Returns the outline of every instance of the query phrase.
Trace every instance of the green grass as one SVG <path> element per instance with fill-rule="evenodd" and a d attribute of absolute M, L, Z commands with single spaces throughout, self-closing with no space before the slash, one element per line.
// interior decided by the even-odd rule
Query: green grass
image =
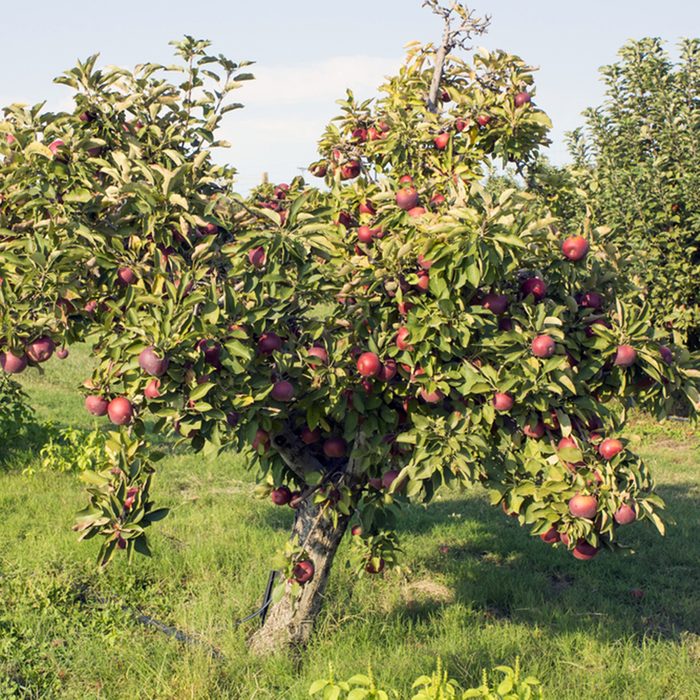
<path fill-rule="evenodd" d="M 247 654 L 246 637 L 257 623 L 232 624 L 259 606 L 272 552 L 286 540 L 292 511 L 253 499 L 253 482 L 237 454 L 211 461 L 193 454 L 178 454 L 161 463 L 156 483 L 157 500 L 174 509 L 170 517 L 152 529 L 153 559 L 139 559 L 131 569 L 121 558 L 103 574 L 95 570 L 96 542 L 79 544 L 70 529 L 74 513 L 85 501 L 76 476 L 48 473 L 22 477 L 18 465 L 34 458 L 29 445 L 21 445 L 11 469 L 0 472 L 0 696 L 9 695 L 12 682 L 26 686 L 25 698 L 305 698 L 311 681 L 326 673 L 329 660 L 344 678 L 372 664 L 381 681 L 407 692 L 418 673 L 430 671 L 438 654 L 464 686 L 478 681 L 481 668 L 514 661 L 519 654 L 523 668 L 543 680 L 549 699 L 696 699 L 700 697 L 700 464 L 697 440 L 683 423 L 656 425 L 638 419 L 630 429 L 639 451 L 653 464 L 671 518 L 678 522 L 662 540 L 650 527 L 630 525 L 629 542 L 638 552 L 633 556 L 603 555 L 591 563 L 578 562 L 564 552 L 547 547 L 486 503 L 481 493 L 452 494 L 426 508 L 407 508 L 399 522 L 407 570 L 357 582 L 343 566 L 342 551 L 332 579 L 325 610 L 312 645 L 300 659 L 285 655 L 261 660 Z M 92 427 L 75 387 L 85 377 L 87 360 L 78 350 L 68 362 L 51 361 L 43 377 L 32 371 L 24 381 L 41 421 Z M 212 658 L 203 647 L 185 645 L 135 622 L 123 604 L 196 635 L 222 652 L 223 658 Z M 645 590 L 641 602 L 629 594 L 633 587 Z"/>

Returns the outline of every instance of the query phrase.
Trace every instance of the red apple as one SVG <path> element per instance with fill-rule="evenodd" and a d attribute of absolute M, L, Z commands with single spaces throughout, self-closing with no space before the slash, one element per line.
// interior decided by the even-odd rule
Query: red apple
<path fill-rule="evenodd" d="M 207 222 L 202 226 L 198 226 L 197 230 L 200 235 L 204 236 L 217 234 L 219 230 L 218 226 L 212 222 Z"/>
<path fill-rule="evenodd" d="M 295 392 L 293 386 L 289 381 L 281 380 L 274 383 L 274 385 L 270 395 L 274 400 L 282 402 L 290 402 L 294 397 Z"/>
<path fill-rule="evenodd" d="M 56 355 L 60 360 L 66 360 L 69 355 L 69 351 L 66 347 L 62 347 L 58 349 L 57 348 Z"/>
<path fill-rule="evenodd" d="M 416 206 L 408 210 L 408 215 L 412 218 L 417 218 L 422 216 L 427 213 L 425 208 L 420 206 Z"/>
<path fill-rule="evenodd" d="M 483 128 L 487 126 L 491 122 L 492 118 L 490 115 L 485 114 L 481 114 L 476 117 L 476 121 L 479 126 Z"/>
<path fill-rule="evenodd" d="M 118 269 L 117 274 L 118 280 L 121 284 L 125 286 L 133 284 L 137 281 L 137 277 L 135 273 L 131 268 L 124 267 Z"/>
<path fill-rule="evenodd" d="M 55 157 L 61 147 L 65 146 L 64 141 L 60 139 L 56 139 L 48 145 L 49 151 L 50 149 L 52 153 Z"/>
<path fill-rule="evenodd" d="M 406 174 L 406 175 L 401 176 L 399 180 L 399 184 L 403 184 L 402 185 L 413 182 L 413 179 L 411 175 Z"/>
<path fill-rule="evenodd" d="M 326 364 L 328 361 L 328 354 L 326 350 L 322 347 L 318 346 L 314 346 L 309 348 L 307 354 L 310 357 L 312 357 L 318 360 L 323 364 Z"/>
<path fill-rule="evenodd" d="M 505 412 L 510 411 L 513 407 L 514 403 L 514 399 L 509 393 L 496 392 L 493 398 L 493 405 L 496 410 L 500 412 Z"/>
<path fill-rule="evenodd" d="M 421 291 L 427 291 L 429 288 L 430 280 L 428 271 L 422 270 L 418 272 L 418 281 L 416 287 Z"/>
<path fill-rule="evenodd" d="M 253 449 L 257 451 L 262 446 L 263 452 L 267 452 L 269 448 L 270 439 L 270 435 L 266 430 L 262 429 L 258 429 L 256 432 L 251 444 Z"/>
<path fill-rule="evenodd" d="M 405 211 L 408 211 L 417 207 L 419 199 L 417 190 L 413 187 L 406 187 L 400 190 L 399 190 L 396 196 L 396 202 L 399 207 Z"/>
<path fill-rule="evenodd" d="M 577 295 L 577 302 L 581 308 L 589 308 L 597 310 L 603 307 L 604 301 L 602 295 L 594 291 L 587 292 Z"/>
<path fill-rule="evenodd" d="M 457 118 L 455 121 L 455 128 L 458 133 L 461 133 L 468 126 L 468 122 L 465 119 L 461 118 Z"/>
<path fill-rule="evenodd" d="M 359 357 L 357 361 L 357 368 L 360 375 L 365 378 L 372 377 L 376 377 L 379 373 L 381 369 L 381 362 L 376 354 L 371 352 L 364 352 Z"/>
<path fill-rule="evenodd" d="M 396 337 L 396 346 L 401 350 L 407 350 L 409 351 L 413 349 L 413 346 L 409 344 L 406 340 L 410 333 L 407 327 L 403 326 L 398 329 Z"/>
<path fill-rule="evenodd" d="M 516 109 L 530 103 L 531 101 L 531 95 L 527 92 L 523 91 L 516 94 L 514 98 L 514 102 Z"/>
<path fill-rule="evenodd" d="M 565 240 L 562 245 L 562 251 L 564 256 L 571 261 L 579 261 L 586 257 L 589 250 L 589 242 L 582 236 L 572 236 Z"/>
<path fill-rule="evenodd" d="M 551 527 L 548 531 L 539 535 L 540 539 L 544 542 L 548 544 L 553 544 L 560 541 L 560 537 L 559 533 L 555 527 Z"/>
<path fill-rule="evenodd" d="M 598 504 L 597 498 L 591 495 L 587 495 L 579 493 L 574 496 L 569 500 L 568 505 L 571 515 L 578 518 L 593 519 L 596 515 Z"/>
<path fill-rule="evenodd" d="M 605 438 L 598 447 L 599 454 L 606 460 L 610 461 L 624 449 L 624 445 L 620 440 L 612 438 Z"/>
<path fill-rule="evenodd" d="M 358 227 L 357 234 L 358 240 L 362 243 L 367 244 L 372 242 L 373 236 L 373 232 L 367 225 Z"/>
<path fill-rule="evenodd" d="M 341 166 L 340 172 L 341 176 L 341 180 L 345 180 L 352 179 L 358 177 L 361 171 L 361 165 L 359 161 L 353 160 Z"/>
<path fill-rule="evenodd" d="M 372 560 L 368 561 L 365 567 L 365 571 L 370 574 L 375 575 L 380 573 L 384 570 L 385 566 L 385 562 L 383 558 L 379 558 L 379 560 L 376 565 Z"/>
<path fill-rule="evenodd" d="M 282 506 L 288 504 L 291 499 L 291 490 L 286 486 L 284 485 L 277 488 L 273 489 L 270 495 L 273 503 L 278 506 Z"/>
<path fill-rule="evenodd" d="M 425 271 L 429 270 L 433 266 L 434 262 L 433 260 L 426 259 L 422 253 L 417 256 L 417 262 L 420 268 Z"/>
<path fill-rule="evenodd" d="M 573 555 L 576 559 L 585 561 L 593 559 L 598 553 L 599 549 L 590 544 L 582 538 L 577 543 L 573 550 Z"/>
<path fill-rule="evenodd" d="M 635 363 L 637 356 L 637 351 L 630 345 L 625 344 L 618 346 L 614 365 L 624 368 L 627 368 L 631 366 Z"/>
<path fill-rule="evenodd" d="M 250 263 L 253 267 L 257 269 L 261 269 L 265 265 L 266 257 L 265 251 L 263 247 L 259 246 L 254 248 L 248 252 L 248 258 Z"/>
<path fill-rule="evenodd" d="M 300 439 L 307 445 L 314 444 L 318 442 L 321 438 L 321 432 L 318 428 L 311 430 L 308 426 L 304 426 L 300 432 Z"/>
<path fill-rule="evenodd" d="M 325 440 L 323 444 L 323 451 L 325 456 L 329 458 L 340 458 L 345 457 L 347 450 L 347 444 L 344 439 L 337 437 L 332 437 Z"/>
<path fill-rule="evenodd" d="M 160 397 L 160 380 L 156 378 L 151 380 L 147 385 L 144 390 L 144 396 L 148 399 L 155 399 Z"/>
<path fill-rule="evenodd" d="M 29 361 L 36 363 L 43 363 L 50 359 L 54 352 L 55 348 L 54 342 L 50 337 L 44 336 L 33 341 L 24 348 Z"/>
<path fill-rule="evenodd" d="M 551 358 L 554 354 L 556 349 L 556 345 L 554 339 L 547 335 L 538 335 L 532 340 L 531 347 L 532 354 L 536 357 L 543 359 Z"/>
<path fill-rule="evenodd" d="M 104 397 L 97 395 L 90 395 L 85 398 L 84 404 L 87 411 L 93 415 L 102 417 L 107 414 L 109 402 Z"/>
<path fill-rule="evenodd" d="M 369 201 L 363 201 L 359 206 L 359 214 L 367 214 L 374 215 L 376 214 L 376 210 L 373 204 Z"/>
<path fill-rule="evenodd" d="M 541 301 L 547 295 L 547 285 L 541 278 L 534 276 L 536 277 L 531 277 L 523 281 L 521 285 L 521 291 L 524 297 L 528 297 L 531 293 L 536 301 Z"/>
<path fill-rule="evenodd" d="M 674 363 L 674 356 L 673 352 L 669 347 L 665 346 L 659 346 L 659 353 L 661 357 L 666 364 L 671 365 Z"/>
<path fill-rule="evenodd" d="M 363 532 L 362 526 L 360 525 L 354 525 L 351 530 L 351 535 L 357 537 L 357 536 L 361 536 Z"/>
<path fill-rule="evenodd" d="M 433 140 L 436 148 L 440 150 L 444 150 L 447 146 L 449 142 L 450 138 L 450 133 L 444 132 L 436 136 Z"/>
<path fill-rule="evenodd" d="M 116 397 L 109 402 L 107 411 L 110 421 L 116 425 L 125 425 L 131 422 L 134 413 L 132 404 L 126 397 Z"/>
<path fill-rule="evenodd" d="M 632 505 L 626 503 L 621 505 L 614 514 L 614 520 L 620 525 L 626 525 L 635 521 L 637 516 L 635 509 Z"/>
<path fill-rule="evenodd" d="M 314 577 L 315 569 L 313 562 L 309 560 L 301 560 L 295 564 L 292 575 L 296 582 L 302 585 L 310 581 Z"/>
<path fill-rule="evenodd" d="M 379 380 L 387 383 L 393 380 L 393 379 L 397 373 L 397 364 L 393 358 L 388 358 L 382 363 L 381 367 L 377 376 Z"/>
<path fill-rule="evenodd" d="M 430 200 L 430 204 L 435 207 L 439 206 L 444 203 L 446 199 L 444 195 L 440 193 L 434 193 Z"/>
<path fill-rule="evenodd" d="M 481 304 L 485 309 L 489 310 L 496 315 L 501 315 L 505 313 L 509 304 L 508 296 L 494 293 L 489 293 L 484 296 Z"/>
<path fill-rule="evenodd" d="M 282 340 L 275 332 L 269 332 L 261 335 L 258 341 L 257 345 L 259 353 L 267 355 L 271 354 L 275 351 L 281 350 L 283 345 Z"/>
<path fill-rule="evenodd" d="M 212 339 L 203 339 L 198 342 L 197 346 L 203 353 L 205 361 L 211 366 L 218 367 L 220 363 L 222 348 L 220 344 Z"/>
<path fill-rule="evenodd" d="M 423 388 L 420 391 L 420 397 L 427 403 L 434 404 L 438 403 L 444 399 L 445 397 L 444 393 L 438 389 L 430 392 Z"/>
<path fill-rule="evenodd" d="M 157 377 L 163 376 L 167 370 L 169 365 L 169 361 L 167 357 L 159 358 L 153 346 L 150 346 L 141 351 L 138 362 L 140 367 L 148 374 Z"/>
<path fill-rule="evenodd" d="M 544 436 L 545 432 L 545 427 L 543 421 L 539 421 L 533 426 L 531 426 L 530 423 L 526 423 L 523 428 L 523 432 L 526 437 L 534 439 L 540 439 Z"/>

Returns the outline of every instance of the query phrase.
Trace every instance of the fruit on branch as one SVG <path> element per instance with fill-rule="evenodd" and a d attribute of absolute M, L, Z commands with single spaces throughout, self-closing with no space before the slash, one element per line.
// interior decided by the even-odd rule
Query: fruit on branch
<path fill-rule="evenodd" d="M 488 293 L 483 298 L 481 304 L 485 309 L 489 310 L 496 315 L 501 315 L 505 313 L 508 308 L 509 300 L 507 296 L 505 295 L 493 293 Z"/>
<path fill-rule="evenodd" d="M 521 285 L 521 293 L 525 298 L 531 294 L 537 302 L 543 300 L 547 293 L 547 284 L 540 278 L 536 276 L 525 279 Z"/>
<path fill-rule="evenodd" d="M 396 346 L 401 350 L 411 350 L 414 348 L 406 340 L 410 333 L 408 329 L 404 325 L 398 329 L 396 336 Z"/>
<path fill-rule="evenodd" d="M 257 429 L 251 444 L 253 449 L 257 451 L 261 446 L 264 452 L 268 452 L 270 441 L 270 436 L 268 432 L 263 429 Z"/>
<path fill-rule="evenodd" d="M 169 359 L 165 357 L 161 358 L 157 355 L 155 348 L 153 346 L 149 346 L 141 351 L 138 362 L 140 366 L 146 373 L 156 377 L 162 377 L 166 372 L 169 365 Z"/>
<path fill-rule="evenodd" d="M 556 349 L 556 345 L 554 339 L 547 335 L 538 335 L 532 340 L 531 347 L 532 354 L 536 357 L 543 359 L 551 358 L 554 354 Z"/>
<path fill-rule="evenodd" d="M 545 427 L 544 423 L 540 419 L 533 427 L 530 423 L 526 423 L 523 427 L 523 432 L 526 437 L 534 439 L 540 439 L 544 436 L 545 432 Z"/>
<path fill-rule="evenodd" d="M 392 486 L 399 476 L 400 472 L 399 470 L 389 470 L 382 475 L 381 482 L 381 487 L 385 490 L 390 490 Z"/>
<path fill-rule="evenodd" d="M 540 534 L 540 539 L 544 542 L 548 544 L 554 544 L 560 541 L 560 535 L 555 527 L 552 527 L 544 533 Z"/>
<path fill-rule="evenodd" d="M 430 281 L 429 274 L 426 270 L 422 270 L 418 272 L 418 281 L 416 286 L 420 291 L 424 292 L 428 290 Z"/>
<path fill-rule="evenodd" d="M 250 263 L 253 267 L 257 269 L 261 269 L 265 265 L 266 257 L 265 251 L 263 247 L 259 246 L 248 252 L 248 258 Z"/>
<path fill-rule="evenodd" d="M 155 378 L 150 381 L 147 385 L 144 390 L 144 396 L 148 399 L 156 399 L 160 397 L 160 387 L 161 383 L 159 379 Z"/>
<path fill-rule="evenodd" d="M 327 364 L 328 360 L 328 354 L 324 347 L 317 346 L 313 346 L 309 348 L 307 353 L 309 357 L 312 357 L 318 360 L 323 364 Z"/>
<path fill-rule="evenodd" d="M 360 161 L 354 160 L 349 162 L 342 165 L 340 169 L 340 174 L 341 180 L 346 180 L 353 179 L 359 176 L 361 170 L 361 166 Z"/>
<path fill-rule="evenodd" d="M 525 91 L 521 91 L 515 95 L 514 100 L 515 107 L 518 108 L 530 103 L 532 99 L 530 93 Z"/>
<path fill-rule="evenodd" d="M 197 229 L 198 233 L 202 236 L 215 235 L 218 233 L 219 229 L 215 223 L 211 222 L 207 222 L 202 226 L 198 226 Z"/>
<path fill-rule="evenodd" d="M 403 209 L 404 211 L 408 211 L 417 207 L 419 199 L 418 193 L 415 187 L 409 186 L 399 190 L 396 195 L 396 202 L 399 208 Z"/>
<path fill-rule="evenodd" d="M 55 157 L 60 149 L 65 146 L 64 141 L 60 139 L 56 139 L 47 146 L 51 152 Z"/>
<path fill-rule="evenodd" d="M 589 250 L 589 242 L 582 236 L 572 236 L 565 240 L 562 245 L 562 251 L 564 256 L 568 259 L 575 262 L 585 258 Z"/>
<path fill-rule="evenodd" d="M 600 444 L 598 448 L 599 454 L 606 460 L 611 460 L 618 454 L 623 451 L 624 447 L 623 443 L 619 440 L 614 438 L 605 438 Z"/>
<path fill-rule="evenodd" d="M 425 258 L 423 254 L 419 254 L 417 257 L 417 262 L 420 268 L 424 271 L 430 270 L 434 263 L 434 261 Z"/>
<path fill-rule="evenodd" d="M 440 206 L 442 204 L 447 200 L 444 195 L 440 193 L 436 193 L 432 195 L 430 201 L 430 205 L 434 207 Z"/>
<path fill-rule="evenodd" d="M 309 170 L 313 176 L 321 178 L 326 176 L 327 172 L 327 165 L 324 161 L 310 166 Z"/>
<path fill-rule="evenodd" d="M 393 358 L 387 358 L 382 364 L 378 373 L 377 378 L 381 381 L 387 383 L 393 380 L 397 373 L 397 364 Z"/>
<path fill-rule="evenodd" d="M 633 365 L 636 361 L 637 355 L 635 348 L 627 344 L 618 346 L 614 363 L 615 365 L 623 368 L 627 368 Z"/>
<path fill-rule="evenodd" d="M 358 524 L 355 524 L 351 529 L 351 535 L 354 537 L 358 537 L 362 535 L 363 531 L 362 526 Z"/>
<path fill-rule="evenodd" d="M 632 504 L 624 503 L 614 512 L 614 520 L 619 525 L 625 525 L 630 524 L 636 520 L 637 514 Z"/>
<path fill-rule="evenodd" d="M 466 127 L 467 129 L 468 124 L 466 120 L 462 118 L 457 118 L 455 122 L 455 130 L 459 133 L 461 133 Z"/>
<path fill-rule="evenodd" d="M 3 371 L 9 374 L 18 374 L 24 371 L 29 360 L 25 354 L 18 356 L 9 351 L 6 352 L 0 353 L 0 367 L 2 367 Z"/>
<path fill-rule="evenodd" d="M 312 431 L 308 426 L 304 426 L 300 432 L 300 438 L 304 444 L 309 445 L 317 443 L 321 438 L 321 433 L 320 429 L 316 428 Z"/>
<path fill-rule="evenodd" d="M 581 308 L 588 308 L 596 310 L 603 308 L 604 301 L 602 295 L 595 291 L 591 291 L 576 295 L 577 302 Z"/>
<path fill-rule="evenodd" d="M 489 114 L 480 114 L 476 117 L 476 121 L 479 126 L 483 128 L 487 126 L 491 122 L 492 118 Z"/>
<path fill-rule="evenodd" d="M 257 344 L 259 353 L 266 355 L 269 355 L 276 351 L 282 350 L 282 339 L 276 333 L 271 332 L 261 334 Z"/>
<path fill-rule="evenodd" d="M 84 406 L 88 412 L 95 416 L 101 417 L 107 414 L 109 402 L 106 398 L 98 395 L 90 395 L 85 398 Z"/>
<path fill-rule="evenodd" d="M 578 518 L 593 519 L 596 515 L 598 504 L 597 498 L 595 496 L 578 493 L 569 500 L 568 505 L 571 515 Z"/>
<path fill-rule="evenodd" d="M 323 453 L 328 458 L 342 458 L 346 456 L 347 450 L 347 444 L 344 439 L 337 437 L 330 437 L 323 442 Z"/>
<path fill-rule="evenodd" d="M 29 343 L 25 348 L 26 355 L 29 361 L 35 363 L 43 363 L 50 359 L 54 352 L 55 348 L 55 343 L 50 337 L 44 336 Z"/>
<path fill-rule="evenodd" d="M 583 539 L 579 539 L 572 552 L 573 555 L 576 559 L 585 561 L 593 559 L 598 553 L 599 549 L 595 547 Z"/>
<path fill-rule="evenodd" d="M 107 413 L 110 421 L 116 425 L 125 425 L 131 422 L 134 412 L 131 402 L 126 397 L 116 397 L 109 402 Z"/>
<path fill-rule="evenodd" d="M 417 218 L 422 216 L 426 213 L 426 209 L 420 206 L 416 206 L 408 210 L 409 217 L 413 218 Z"/>
<path fill-rule="evenodd" d="M 315 569 L 313 562 L 309 560 L 301 560 L 294 565 L 293 572 L 293 577 L 296 582 L 302 585 L 310 581 L 314 577 Z"/>
<path fill-rule="evenodd" d="M 274 400 L 282 402 L 290 402 L 294 397 L 295 391 L 293 386 L 288 380 L 280 380 L 274 383 L 273 388 L 270 395 Z"/>
<path fill-rule="evenodd" d="M 514 398 L 510 394 L 501 392 L 497 392 L 494 396 L 492 401 L 495 409 L 500 412 L 505 412 L 509 411 L 513 408 L 514 402 Z"/>
<path fill-rule="evenodd" d="M 669 347 L 665 346 L 659 346 L 659 353 L 662 359 L 666 364 L 671 365 L 674 363 L 674 356 L 673 352 Z"/>
<path fill-rule="evenodd" d="M 432 391 L 428 391 L 424 387 L 420 391 L 420 398 L 427 403 L 434 404 L 438 403 L 444 399 L 445 397 L 444 393 L 438 389 Z"/>
<path fill-rule="evenodd" d="M 379 374 L 382 366 L 380 359 L 374 352 L 364 352 L 358 357 L 356 365 L 359 373 L 363 378 L 375 377 Z"/>
<path fill-rule="evenodd" d="M 137 277 L 135 273 L 132 269 L 127 267 L 123 267 L 118 269 L 117 274 L 118 280 L 121 285 L 127 286 L 133 284 L 137 281 Z"/>
<path fill-rule="evenodd" d="M 376 214 L 376 210 L 373 204 L 369 201 L 363 201 L 359 206 L 359 214 L 368 214 L 373 216 Z"/>
<path fill-rule="evenodd" d="M 202 352 L 206 363 L 214 367 L 219 367 L 221 358 L 222 348 L 221 344 L 212 339 L 202 339 L 197 344 L 198 349 Z"/>
<path fill-rule="evenodd" d="M 447 132 L 442 132 L 436 136 L 433 140 L 436 148 L 440 150 L 444 150 L 447 146 L 449 142 L 450 138 L 450 134 Z"/>
<path fill-rule="evenodd" d="M 405 174 L 399 178 L 399 184 L 404 185 L 409 184 L 413 182 L 413 178 L 411 175 Z"/>
<path fill-rule="evenodd" d="M 365 567 L 365 571 L 370 574 L 375 575 L 380 573 L 384 570 L 385 566 L 385 562 L 383 558 L 379 558 L 378 562 L 375 563 L 371 558 L 368 562 Z"/>
<path fill-rule="evenodd" d="M 358 240 L 362 243 L 367 244 L 372 242 L 373 238 L 373 231 L 368 226 L 364 225 L 359 227 L 357 233 Z"/>
<path fill-rule="evenodd" d="M 282 506 L 288 504 L 291 499 L 292 494 L 288 487 L 283 485 L 279 487 L 272 490 L 271 495 L 271 499 L 273 503 L 278 506 Z"/>

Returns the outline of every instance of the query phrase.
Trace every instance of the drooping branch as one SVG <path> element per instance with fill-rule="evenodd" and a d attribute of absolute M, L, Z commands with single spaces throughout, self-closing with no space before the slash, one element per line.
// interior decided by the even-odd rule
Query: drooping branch
<path fill-rule="evenodd" d="M 437 112 L 438 94 L 443 76 L 446 57 L 458 46 L 467 52 L 472 47 L 467 44 L 473 37 L 483 35 L 488 29 L 491 19 L 488 15 L 483 18 L 476 17 L 473 11 L 460 3 L 455 2 L 449 7 L 441 5 L 439 0 L 424 0 L 423 6 L 429 7 L 433 13 L 442 18 L 444 23 L 444 29 L 441 43 L 436 52 L 434 70 L 427 102 L 427 108 L 433 113 Z M 457 23 L 453 23 L 456 18 Z"/>

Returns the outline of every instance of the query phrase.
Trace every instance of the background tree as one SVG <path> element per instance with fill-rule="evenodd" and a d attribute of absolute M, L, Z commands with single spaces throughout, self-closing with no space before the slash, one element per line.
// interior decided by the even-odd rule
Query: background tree
<path fill-rule="evenodd" d="M 449 54 L 436 63 L 441 47 L 412 45 L 400 73 L 386 82 L 379 100 L 358 103 L 350 93 L 323 137 L 313 173 L 326 178 L 327 189 L 308 188 L 302 180 L 260 187 L 249 199 L 233 193 L 233 169 L 214 164 L 211 153 L 230 92 L 248 77 L 237 63 L 207 54 L 208 44 L 188 38 L 176 46 L 183 65 L 167 69 L 147 63 L 134 72 L 96 69 L 94 57 L 60 78 L 76 92 L 76 110 L 57 114 L 16 107 L 8 109 L 0 181 L 1 365 L 9 374 L 48 360 L 57 348 L 81 339 L 92 346 L 98 366 L 85 386 L 87 409 L 119 426 L 106 441 L 109 469 L 86 473 L 91 502 L 75 526 L 84 538 L 101 537 L 100 563 L 106 564 L 118 551 L 149 553 L 145 529 L 167 513 L 155 507 L 150 492 L 158 453 L 148 448 L 149 433 L 172 432 L 196 450 L 243 449 L 261 478 L 260 492 L 297 511 L 290 542 L 277 563 L 278 581 L 265 623 L 251 640 L 261 653 L 308 640 L 340 541 L 353 520 L 353 562 L 361 575 L 377 575 L 396 558 L 395 513 L 403 501 L 429 502 L 444 484 L 484 485 L 494 503 L 549 543 L 561 543 L 581 560 L 618 546 L 620 528 L 637 519 L 650 519 L 662 530 L 652 477 L 618 435 L 632 399 L 662 415 L 675 393 L 698 400 L 696 360 L 650 325 L 649 311 L 616 301 L 616 274 L 597 232 L 564 240 L 528 193 L 505 189 L 496 199 L 479 182 L 494 159 L 525 166 L 546 140 L 549 118 L 533 104 L 531 68 L 505 52 L 476 52 L 471 62 Z M 442 12 L 447 26 L 471 16 L 456 10 Z M 435 110 L 429 100 L 436 70 L 441 88 Z"/>
<path fill-rule="evenodd" d="M 660 39 L 648 38 L 628 43 L 620 50 L 620 61 L 601 70 L 606 87 L 606 99 L 600 107 L 585 111 L 586 125 L 571 135 L 571 150 L 576 166 L 583 175 L 578 184 L 587 191 L 594 221 L 612 228 L 608 239 L 618 247 L 624 274 L 631 276 L 637 287 L 627 298 L 641 297 L 649 303 L 655 321 L 674 329 L 696 349 L 700 346 L 700 284 L 697 273 L 700 262 L 700 108 L 700 39 L 687 39 L 680 43 L 678 60 L 673 61 Z"/>

